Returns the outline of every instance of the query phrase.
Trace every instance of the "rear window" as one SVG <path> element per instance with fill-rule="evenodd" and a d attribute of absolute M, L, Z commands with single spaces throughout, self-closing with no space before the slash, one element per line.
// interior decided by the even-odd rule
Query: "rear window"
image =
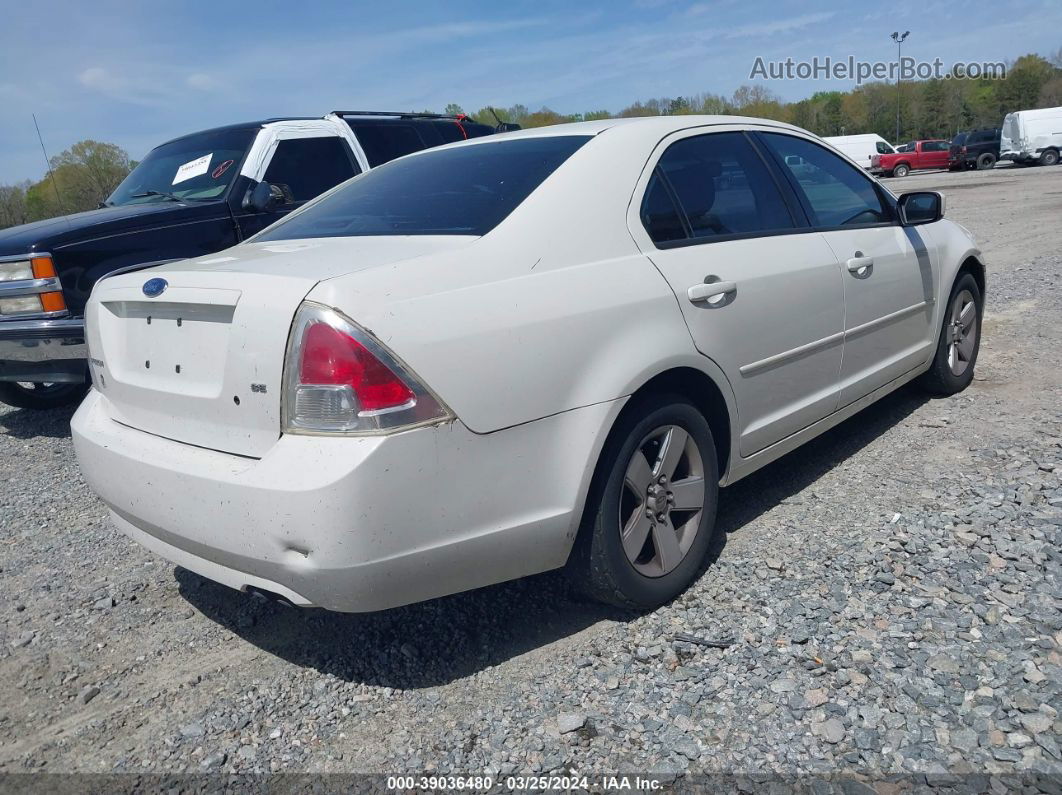
<path fill-rule="evenodd" d="M 591 139 L 587 136 L 551 136 L 519 139 L 433 150 L 373 169 L 303 211 L 275 224 L 255 239 L 263 241 L 331 237 L 389 235 L 484 235 L 500 223 L 573 153 Z"/>
<path fill-rule="evenodd" d="M 962 146 L 966 141 L 968 137 L 966 133 L 960 133 L 954 137 L 951 143 L 952 146 Z"/>

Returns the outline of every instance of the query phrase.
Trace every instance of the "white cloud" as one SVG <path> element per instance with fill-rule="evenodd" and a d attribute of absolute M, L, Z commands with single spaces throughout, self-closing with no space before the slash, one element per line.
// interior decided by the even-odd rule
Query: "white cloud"
<path fill-rule="evenodd" d="M 109 93 L 123 87 L 123 82 L 118 78 L 112 75 L 109 71 L 102 67 L 90 67 L 79 74 L 77 78 L 80 83 L 85 86 L 91 88 Z"/>
<path fill-rule="evenodd" d="M 204 73 L 194 73 L 187 77 L 185 83 L 189 88 L 201 91 L 210 91 L 215 89 L 219 83 L 211 76 Z"/>
<path fill-rule="evenodd" d="M 738 27 L 727 33 L 727 38 L 739 38 L 775 35 L 805 28 L 820 22 L 824 22 L 834 16 L 833 12 L 818 12 L 785 19 L 778 19 L 750 24 Z"/>

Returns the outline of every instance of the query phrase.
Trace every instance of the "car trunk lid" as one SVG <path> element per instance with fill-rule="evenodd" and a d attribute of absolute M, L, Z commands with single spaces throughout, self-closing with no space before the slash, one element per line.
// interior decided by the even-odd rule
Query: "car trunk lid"
<path fill-rule="evenodd" d="M 263 457 L 281 434 L 280 406 L 285 352 L 292 319 L 305 296 L 320 280 L 465 244 L 473 239 L 375 238 L 354 246 L 331 241 L 246 245 L 217 256 L 126 274 L 99 282 L 86 314 L 91 369 L 97 387 L 109 400 L 111 416 L 118 422 L 143 431 L 193 445 L 254 458 Z M 153 297 L 145 294 L 148 280 L 165 280 L 164 290 Z M 306 258 L 306 249 L 316 249 L 316 257 Z M 296 261 L 282 255 L 300 253 Z"/>

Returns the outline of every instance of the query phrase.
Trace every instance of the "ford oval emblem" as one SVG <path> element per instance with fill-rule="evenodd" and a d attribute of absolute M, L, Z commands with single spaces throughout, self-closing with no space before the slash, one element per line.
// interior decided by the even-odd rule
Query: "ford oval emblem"
<path fill-rule="evenodd" d="M 141 291 L 148 297 L 156 297 L 164 292 L 168 286 L 168 282 L 162 278 L 153 278 L 144 283 Z"/>

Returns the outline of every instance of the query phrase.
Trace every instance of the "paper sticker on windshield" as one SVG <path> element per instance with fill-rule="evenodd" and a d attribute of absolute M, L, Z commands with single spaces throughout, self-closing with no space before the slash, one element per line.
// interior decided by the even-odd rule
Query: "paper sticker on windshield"
<path fill-rule="evenodd" d="M 230 159 L 223 162 L 216 167 L 211 174 L 211 177 L 216 180 L 222 176 L 234 162 L 234 160 Z"/>
<path fill-rule="evenodd" d="M 172 183 L 174 185 L 200 175 L 205 174 L 208 168 L 212 157 L 212 152 L 178 167 Z"/>

